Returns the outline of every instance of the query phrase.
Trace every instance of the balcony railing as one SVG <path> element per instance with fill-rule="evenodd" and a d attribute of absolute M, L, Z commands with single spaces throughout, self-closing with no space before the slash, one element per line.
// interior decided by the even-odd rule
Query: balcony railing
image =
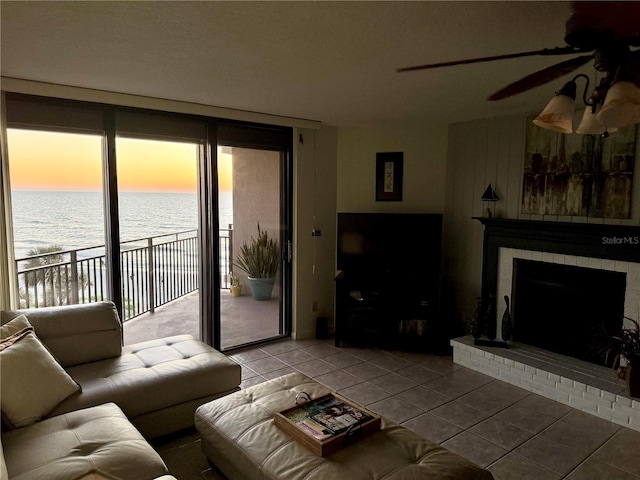
<path fill-rule="evenodd" d="M 122 277 L 121 284 L 123 303 L 123 321 L 128 320 L 165 304 L 198 289 L 198 242 L 197 229 L 121 242 L 120 265 Z M 103 245 L 80 249 L 52 252 L 16 259 L 17 283 L 20 300 L 20 308 L 28 308 L 89 303 L 106 299 L 107 271 Z M 220 229 L 220 270 L 221 288 L 230 288 L 229 272 L 231 268 L 233 230 L 231 224 L 229 229 Z"/>

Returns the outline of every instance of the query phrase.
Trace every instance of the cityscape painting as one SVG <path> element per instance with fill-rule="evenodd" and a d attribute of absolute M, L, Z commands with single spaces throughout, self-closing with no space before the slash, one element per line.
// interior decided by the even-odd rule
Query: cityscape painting
<path fill-rule="evenodd" d="M 521 213 L 528 214 L 629 219 L 631 211 L 631 200 L 636 142 L 636 125 L 621 129 L 606 138 L 596 135 L 562 134 L 541 128 L 533 124 L 531 116 L 527 122 Z"/>

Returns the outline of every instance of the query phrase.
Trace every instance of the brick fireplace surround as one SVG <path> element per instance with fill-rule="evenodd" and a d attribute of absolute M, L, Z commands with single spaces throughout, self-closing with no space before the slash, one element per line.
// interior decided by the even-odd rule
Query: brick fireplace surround
<path fill-rule="evenodd" d="M 482 295 L 485 299 L 491 294 L 500 299 L 506 295 L 512 297 L 513 264 L 515 258 L 627 273 L 624 308 L 625 316 L 640 321 L 640 227 L 630 226 L 493 219 L 478 219 L 484 224 L 483 269 Z M 609 368 L 526 345 L 510 342 L 508 348 L 476 346 L 471 336 L 451 339 L 454 362 L 615 423 L 640 431 L 640 399 L 629 398 L 625 385 Z M 497 303 L 498 333 L 504 305 Z"/>

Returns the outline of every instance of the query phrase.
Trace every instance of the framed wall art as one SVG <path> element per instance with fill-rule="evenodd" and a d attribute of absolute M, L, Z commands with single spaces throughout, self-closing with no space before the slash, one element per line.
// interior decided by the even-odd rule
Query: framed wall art
<path fill-rule="evenodd" d="M 596 135 L 562 134 L 534 126 L 531 116 L 527 121 L 526 151 L 524 165 L 521 213 L 526 214 L 572 216 L 625 219 L 631 216 L 631 199 L 636 143 L 636 125 L 621 129 L 606 138 Z"/>
<path fill-rule="evenodd" d="M 376 154 L 376 201 L 402 201 L 403 175 L 403 152 L 381 152 Z"/>

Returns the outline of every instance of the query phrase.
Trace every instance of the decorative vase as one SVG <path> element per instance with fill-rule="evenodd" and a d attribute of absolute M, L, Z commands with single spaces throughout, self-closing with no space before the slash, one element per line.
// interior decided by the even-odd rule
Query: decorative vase
<path fill-rule="evenodd" d="M 235 285 L 230 287 L 231 291 L 233 297 L 236 297 L 241 296 L 242 289 L 242 285 Z"/>
<path fill-rule="evenodd" d="M 489 300 L 487 306 L 484 317 L 485 317 L 484 323 L 486 327 L 486 335 L 488 339 L 492 341 L 496 338 L 497 332 L 497 321 L 495 313 L 495 298 L 493 294 L 490 294 Z"/>
<path fill-rule="evenodd" d="M 505 342 L 509 341 L 512 335 L 512 323 L 510 314 L 509 297 L 505 294 L 504 299 L 506 304 L 506 308 L 502 318 L 502 323 L 501 327 L 502 333 L 502 338 Z"/>
<path fill-rule="evenodd" d="M 249 282 L 254 300 L 262 301 L 271 299 L 272 292 L 275 281 L 275 277 L 271 278 L 256 278 L 248 277 Z"/>
<path fill-rule="evenodd" d="M 482 327 L 481 323 L 482 313 L 482 307 L 481 298 L 477 296 L 477 306 L 472 318 L 471 323 L 471 332 L 472 336 L 476 339 L 480 338 L 482 334 Z"/>

